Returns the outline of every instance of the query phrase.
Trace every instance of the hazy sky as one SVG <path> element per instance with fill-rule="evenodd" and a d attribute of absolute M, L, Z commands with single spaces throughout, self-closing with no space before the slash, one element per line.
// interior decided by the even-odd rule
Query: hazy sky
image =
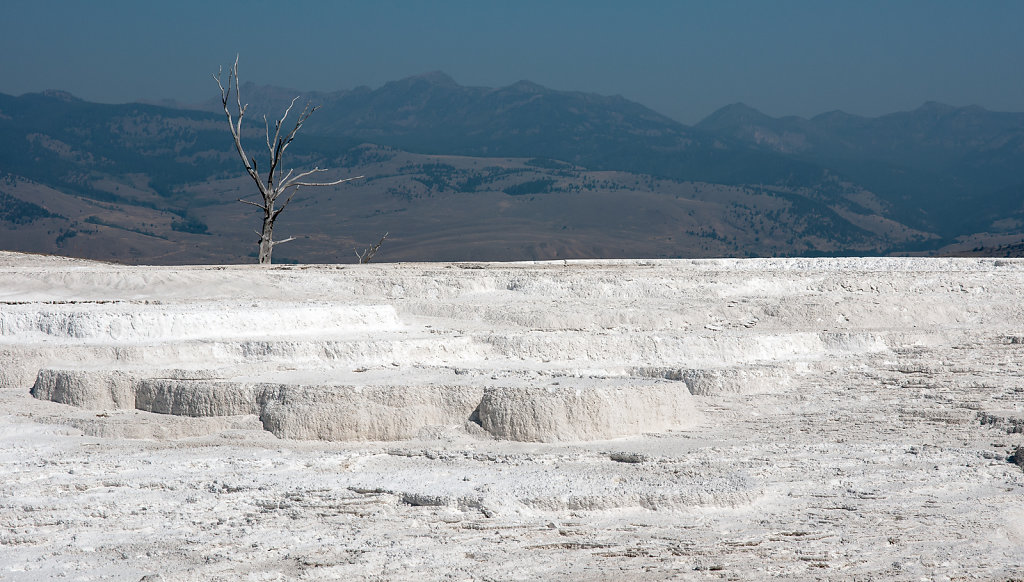
<path fill-rule="evenodd" d="M 1008 111 L 1024 111 L 1024 1 L 836 1 L 672 1 L 506 1 L 223 1 L 4 0 L 0 9 L 0 91 L 11 95 L 57 87 L 92 101 L 117 102 L 166 97 L 195 102 L 217 93 L 209 74 L 240 52 L 242 80 L 309 90 L 337 90 L 363 85 L 377 87 L 388 81 L 433 70 L 445 71 L 463 85 L 503 86 L 524 78 L 552 88 L 622 95 L 686 123 L 694 123 L 719 107 L 740 100 L 769 114 L 810 116 L 835 109 L 869 116 L 914 108 L 928 100 Z"/>

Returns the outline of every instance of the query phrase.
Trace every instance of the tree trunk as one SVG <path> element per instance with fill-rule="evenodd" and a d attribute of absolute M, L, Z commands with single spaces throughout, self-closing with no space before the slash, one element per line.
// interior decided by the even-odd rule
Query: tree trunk
<path fill-rule="evenodd" d="M 262 265 L 270 265 L 272 261 L 273 237 L 273 219 L 268 213 L 264 218 L 263 225 L 259 247 L 258 263 Z"/>

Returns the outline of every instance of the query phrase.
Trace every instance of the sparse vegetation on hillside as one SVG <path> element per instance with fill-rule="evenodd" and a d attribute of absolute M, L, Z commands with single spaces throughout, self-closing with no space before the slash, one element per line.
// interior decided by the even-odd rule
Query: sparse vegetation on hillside
<path fill-rule="evenodd" d="M 21 225 L 28 224 L 38 219 L 58 217 L 57 215 L 40 206 L 14 197 L 0 191 L 0 221 L 6 222 L 17 225 Z"/>

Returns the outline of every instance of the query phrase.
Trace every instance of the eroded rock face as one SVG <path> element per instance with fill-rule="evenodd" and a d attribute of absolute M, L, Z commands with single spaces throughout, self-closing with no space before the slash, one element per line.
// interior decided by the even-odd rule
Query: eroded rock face
<path fill-rule="evenodd" d="M 55 402 L 91 409 L 114 409 L 135 408 L 136 398 L 136 383 L 132 377 L 124 372 L 108 370 L 65 370 L 45 369 L 40 371 L 31 392 L 34 397 Z"/>
<path fill-rule="evenodd" d="M 683 429 L 695 425 L 698 415 L 687 388 L 671 382 L 645 383 L 637 381 L 618 384 L 589 382 L 577 383 L 569 381 L 555 386 L 529 387 L 495 387 L 486 389 L 477 411 L 479 424 L 489 433 L 497 438 L 539 442 L 597 440 L 647 433 Z"/>
<path fill-rule="evenodd" d="M 133 377 L 128 371 L 42 370 L 32 390 L 34 397 L 90 409 L 134 409 L 162 414 L 192 417 L 258 416 L 264 428 L 280 438 L 329 440 L 399 440 L 413 437 L 426 428 L 475 422 L 496 439 L 546 442 L 592 440 L 687 428 L 699 418 L 685 384 L 667 381 L 567 379 L 555 386 L 482 386 L 469 384 L 381 385 L 301 385 L 235 382 L 221 379 L 194 379 L 170 377 L 187 375 L 179 371 L 168 371 L 160 378 Z"/>
<path fill-rule="evenodd" d="M 468 386 L 446 385 L 412 386 L 294 386 L 279 385 L 265 387 L 260 398 L 260 418 L 265 429 L 282 438 L 332 440 L 398 440 L 411 438 L 429 426 L 460 425 L 469 419 L 480 398 L 481 389 Z"/>
<path fill-rule="evenodd" d="M 198 417 L 248 415 L 259 413 L 258 398 L 260 391 L 258 387 L 245 383 L 198 379 L 152 378 L 143 378 L 134 382 L 136 409 L 162 414 Z"/>

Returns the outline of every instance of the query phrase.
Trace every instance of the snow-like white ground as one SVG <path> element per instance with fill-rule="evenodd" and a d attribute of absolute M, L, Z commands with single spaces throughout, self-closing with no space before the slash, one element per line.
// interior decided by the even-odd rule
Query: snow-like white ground
<path fill-rule="evenodd" d="M 215 580 L 344 579 L 409 580 L 907 579 L 1024 579 L 1024 470 L 1014 462 L 1024 433 L 1024 260 L 878 259 L 658 261 L 255 267 L 128 267 L 0 252 L 0 580 Z"/>

